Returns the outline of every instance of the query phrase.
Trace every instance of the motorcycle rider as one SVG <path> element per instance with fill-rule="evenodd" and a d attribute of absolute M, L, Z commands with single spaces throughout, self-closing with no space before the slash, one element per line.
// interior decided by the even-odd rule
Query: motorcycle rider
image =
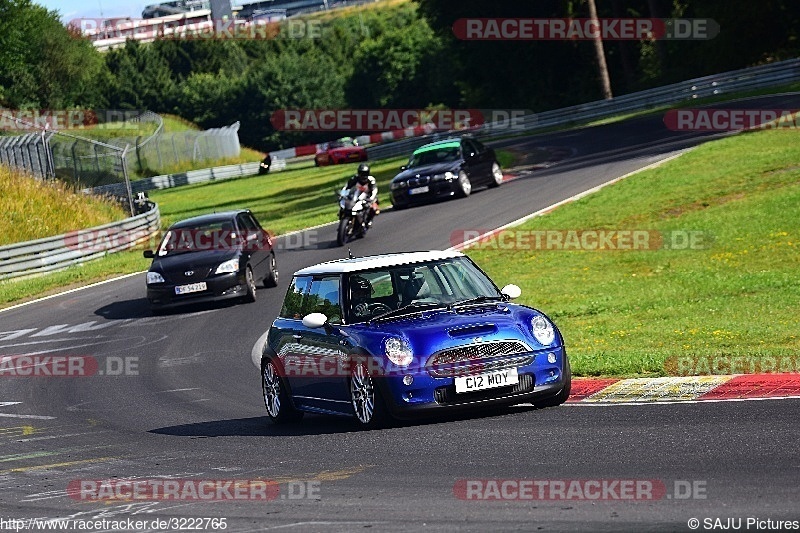
<path fill-rule="evenodd" d="M 366 193 L 367 197 L 367 202 L 370 206 L 365 222 L 369 228 L 372 224 L 372 220 L 380 211 L 377 197 L 378 195 L 377 183 L 374 177 L 370 175 L 370 166 L 366 163 L 361 163 L 358 168 L 356 174 L 350 178 L 344 188 L 350 191 L 353 187 L 357 187 L 360 192 Z"/>

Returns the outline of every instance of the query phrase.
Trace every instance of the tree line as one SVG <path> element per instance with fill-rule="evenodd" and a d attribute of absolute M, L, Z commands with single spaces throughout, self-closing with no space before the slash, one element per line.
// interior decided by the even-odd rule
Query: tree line
<path fill-rule="evenodd" d="M 101 54 L 74 29 L 64 27 L 57 14 L 27 0 L 0 0 L 0 105 L 9 108 L 61 109 L 71 107 L 149 110 L 176 114 L 207 129 L 241 121 L 240 137 L 244 144 L 264 150 L 326 140 L 343 134 L 275 131 L 270 122 L 271 113 L 277 109 L 368 108 L 500 108 L 546 110 L 602 98 L 596 59 L 591 41 L 459 41 L 451 27 L 461 17 L 589 17 L 586 0 L 539 0 L 530 3 L 511 0 L 419 0 L 387 3 L 324 18 L 319 38 L 277 38 L 266 40 L 158 40 L 150 45 L 129 41 L 122 47 Z M 799 55 L 800 5 L 796 0 L 631 0 L 595 0 L 599 17 L 714 18 L 722 29 L 715 38 L 703 41 L 606 41 L 604 49 L 613 92 L 617 95 L 708 74 Z"/>

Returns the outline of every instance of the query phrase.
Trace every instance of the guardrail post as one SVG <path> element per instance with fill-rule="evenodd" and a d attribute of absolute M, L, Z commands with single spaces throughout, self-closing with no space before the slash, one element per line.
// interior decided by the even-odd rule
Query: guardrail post
<path fill-rule="evenodd" d="M 133 201 L 132 189 L 127 166 L 127 160 L 126 158 L 130 145 L 127 143 L 124 149 L 120 156 L 123 176 L 125 181 L 131 216 L 133 216 L 135 213 Z"/>

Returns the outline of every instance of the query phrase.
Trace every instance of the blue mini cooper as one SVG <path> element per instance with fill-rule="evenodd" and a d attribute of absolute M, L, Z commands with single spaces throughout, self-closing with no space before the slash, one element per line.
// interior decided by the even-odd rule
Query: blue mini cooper
<path fill-rule="evenodd" d="M 400 418 L 528 402 L 541 407 L 560 405 L 570 396 L 571 369 L 560 332 L 547 316 L 533 308 L 509 302 L 520 295 L 519 286 L 507 285 L 501 291 L 468 257 L 458 252 L 431 251 L 380 255 L 339 260 L 308 267 L 295 273 L 278 317 L 268 331 L 260 360 L 253 361 L 260 366 L 264 401 L 270 419 L 276 423 L 298 420 L 304 412 L 354 416 L 363 427 L 379 426 L 393 417 Z"/>

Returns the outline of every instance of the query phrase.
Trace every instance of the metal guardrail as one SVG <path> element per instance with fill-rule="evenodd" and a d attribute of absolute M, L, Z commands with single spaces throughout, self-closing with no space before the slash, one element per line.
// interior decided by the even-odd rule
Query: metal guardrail
<path fill-rule="evenodd" d="M 643 111 L 722 94 L 771 87 L 800 81 L 800 58 L 697 78 L 661 87 L 624 95 L 608 100 L 602 100 L 525 116 L 510 129 L 507 124 L 491 123 L 452 133 L 456 134 L 469 132 L 481 138 L 489 140 L 515 133 L 531 133 L 555 127 L 584 123 L 625 113 Z M 440 133 L 426 136 L 406 139 L 366 148 L 371 160 L 410 154 L 413 150 L 446 134 Z"/>
<path fill-rule="evenodd" d="M 151 211 L 119 221 L 84 230 L 76 231 L 56 236 L 0 247 L 0 280 L 49 272 L 59 270 L 116 252 L 132 248 L 153 235 L 160 230 L 161 221 L 159 208 L 155 204 Z"/>
<path fill-rule="evenodd" d="M 260 162 L 255 162 L 202 169 L 175 174 L 158 176 L 132 181 L 131 186 L 133 194 L 160 189 L 166 189 L 183 185 L 203 183 L 213 181 L 218 181 L 254 175 L 258 173 Z M 115 183 L 82 190 L 86 193 L 104 195 L 123 196 L 127 195 L 126 184 L 122 183 Z M 273 159 L 270 172 L 286 169 L 286 160 Z"/>

